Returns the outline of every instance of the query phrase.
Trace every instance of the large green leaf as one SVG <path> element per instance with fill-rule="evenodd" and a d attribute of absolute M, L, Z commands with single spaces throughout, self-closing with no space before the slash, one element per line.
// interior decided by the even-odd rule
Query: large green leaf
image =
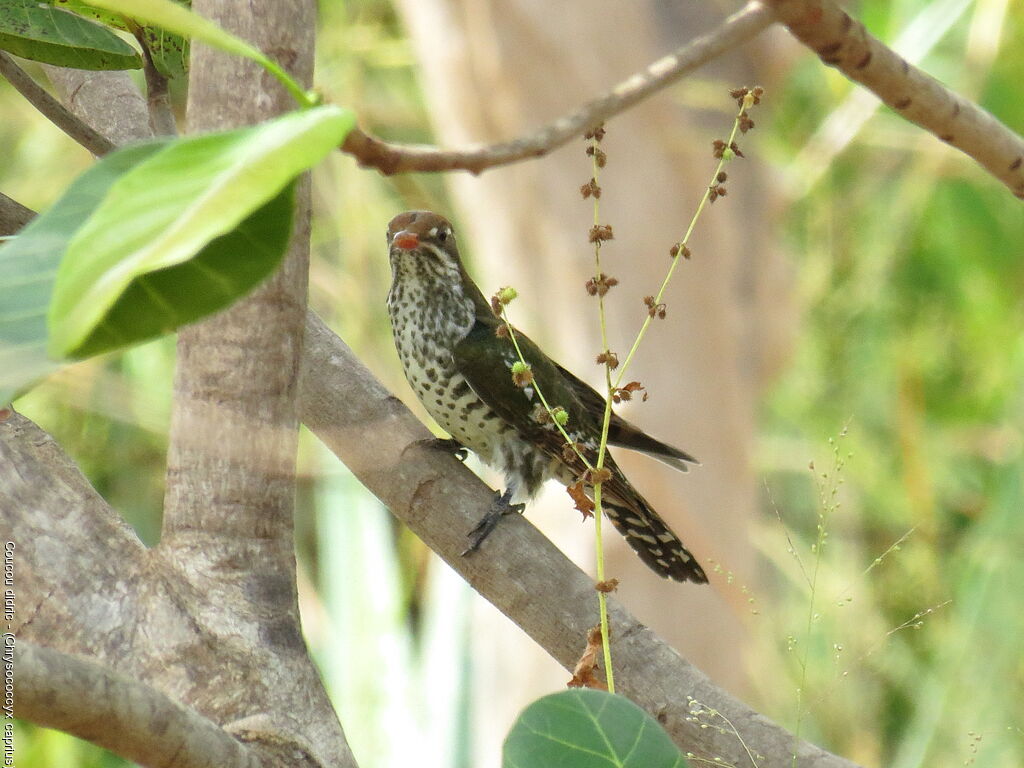
<path fill-rule="evenodd" d="M 279 264 L 287 247 L 291 230 L 295 184 L 291 183 L 229 232 L 213 240 L 187 261 L 135 277 L 98 324 L 74 352 L 74 357 L 86 357 L 162 335 L 228 306 L 264 280 Z"/>
<path fill-rule="evenodd" d="M 299 86 L 280 65 L 249 43 L 225 31 L 214 23 L 172 0 L 84 0 L 90 5 L 127 16 L 147 25 L 151 25 L 192 40 L 198 40 L 218 49 L 255 61 L 276 77 L 285 86 L 301 106 L 312 106 L 316 101 Z"/>
<path fill-rule="evenodd" d="M 139 24 L 120 13 L 102 10 L 90 5 L 83 0 L 45 0 L 53 5 L 73 12 L 111 27 L 125 31 L 132 31 L 141 27 L 142 33 L 156 69 L 165 76 L 172 79 L 184 76 L 188 69 L 189 45 L 188 40 L 179 35 L 157 27 Z M 190 9 L 191 0 L 175 0 L 180 5 Z"/>
<path fill-rule="evenodd" d="M 568 690 L 541 698 L 526 708 L 516 721 L 504 743 L 502 768 L 540 768 L 550 766 L 567 768 L 686 768 L 686 760 L 661 727 L 652 717 L 626 698 L 593 689 L 580 688 Z"/>
<path fill-rule="evenodd" d="M 141 60 L 136 50 L 108 29 L 81 17 L 35 0 L 0 0 L 0 48 L 21 57 L 60 66 L 91 70 L 117 70 L 141 68 Z"/>
<path fill-rule="evenodd" d="M 112 184 L 128 170 L 166 146 L 169 140 L 159 140 L 126 148 L 105 157 L 103 161 L 81 175 L 50 209 L 35 219 L 11 242 L 0 248 L 0 404 L 6 403 L 27 386 L 60 366 L 46 355 L 48 333 L 46 319 L 58 264 L 74 234 L 102 201 Z"/>
<path fill-rule="evenodd" d="M 278 197 L 285 186 L 338 145 L 353 125 L 353 114 L 337 107 L 325 106 L 288 114 L 255 127 L 177 140 L 116 180 L 105 199 L 73 237 L 58 272 L 49 313 L 50 351 L 52 357 L 80 357 L 136 341 L 199 318 L 197 312 L 225 305 L 240 284 L 226 274 L 210 275 L 221 267 L 252 275 L 254 270 L 268 274 L 277 261 L 254 241 L 270 242 L 269 229 L 288 231 L 283 200 L 253 217 L 255 211 Z M 206 293 L 185 307 L 173 305 L 181 296 L 175 286 L 179 280 L 197 281 L 200 270 L 210 276 Z M 213 241 L 231 232 L 244 221 L 239 237 L 220 242 L 195 265 L 156 275 L 191 260 Z"/>
<path fill-rule="evenodd" d="M 89 5 L 82 0 L 41 0 L 50 4 L 85 17 L 109 27 L 123 31 L 130 31 L 130 26 L 128 21 L 122 14 L 100 10 Z"/>

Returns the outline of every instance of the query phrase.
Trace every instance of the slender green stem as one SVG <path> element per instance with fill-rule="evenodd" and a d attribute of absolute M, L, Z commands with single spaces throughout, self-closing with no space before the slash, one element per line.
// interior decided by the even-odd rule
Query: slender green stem
<path fill-rule="evenodd" d="M 609 351 L 607 325 L 603 293 L 598 289 L 599 320 L 602 346 L 605 357 L 605 376 L 607 392 L 602 422 L 602 433 L 595 467 L 600 470 L 604 465 L 610 424 L 612 395 L 611 362 Z M 598 595 L 603 655 L 608 691 L 614 694 L 615 688 L 610 643 L 606 592 L 599 588 Z M 603 585 L 605 581 L 605 567 L 602 529 L 603 511 L 601 482 L 594 483 L 596 573 L 599 584 Z M 600 174 L 599 154 L 598 150 L 599 140 L 596 135 L 591 141 L 592 175 L 593 182 L 597 187 Z M 601 239 L 595 239 L 594 247 L 595 261 L 595 281 L 601 281 Z M 596 228 L 600 223 L 599 194 L 593 194 L 593 224 Z"/>
<path fill-rule="evenodd" d="M 804 695 L 813 624 L 815 616 L 816 588 L 825 545 L 827 538 L 827 525 L 828 517 L 839 508 L 836 496 L 838 492 L 839 474 L 843 468 L 844 460 L 840 453 L 839 443 L 835 439 L 829 438 L 833 448 L 833 460 L 831 471 L 815 481 L 818 487 L 820 507 L 814 549 L 815 558 L 810 581 L 810 593 L 805 634 L 805 642 L 800 663 L 801 672 L 799 685 L 797 691 L 797 714 L 792 755 L 792 768 L 797 768 L 797 753 L 803 721 Z M 846 435 L 846 427 L 840 432 L 840 438 Z"/>
<path fill-rule="evenodd" d="M 710 199 L 711 190 L 719 174 L 728 161 L 724 152 L 714 171 L 697 208 L 690 222 L 683 238 L 677 242 L 677 253 L 654 299 L 654 306 L 661 304 L 667 288 L 683 256 L 684 249 L 692 234 L 699 218 L 708 204 Z M 626 357 L 619 367 L 615 383 L 616 388 L 620 386 L 630 363 L 633 359 L 647 330 L 654 316 L 648 313 Z M 740 116 L 749 106 L 745 103 L 735 120 L 726 144 L 727 152 L 731 146 L 739 129 L 740 121 Z"/>
<path fill-rule="evenodd" d="M 608 688 L 609 692 L 614 693 L 614 680 L 611 663 L 606 597 L 604 592 L 598 591 L 603 650 Z M 531 385 L 548 414 L 566 442 L 589 470 L 593 471 L 595 468 L 579 449 L 574 441 L 556 418 L 554 410 L 535 380 Z M 597 577 L 599 582 L 604 582 L 604 566 L 603 549 L 601 545 L 601 483 L 594 483 L 595 526 L 597 545 Z M 528 365 L 518 343 L 514 330 L 503 307 L 501 316 L 520 362 Z M 598 458 L 598 468 L 603 460 L 603 450 L 607 437 L 607 418 L 606 420 L 601 451 Z"/>

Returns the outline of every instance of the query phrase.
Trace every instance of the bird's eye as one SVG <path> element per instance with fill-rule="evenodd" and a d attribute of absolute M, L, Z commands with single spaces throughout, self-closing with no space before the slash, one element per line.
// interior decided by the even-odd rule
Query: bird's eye
<path fill-rule="evenodd" d="M 442 243 L 446 242 L 448 238 L 449 232 L 448 230 L 443 229 L 438 231 L 437 236 L 437 240 Z"/>

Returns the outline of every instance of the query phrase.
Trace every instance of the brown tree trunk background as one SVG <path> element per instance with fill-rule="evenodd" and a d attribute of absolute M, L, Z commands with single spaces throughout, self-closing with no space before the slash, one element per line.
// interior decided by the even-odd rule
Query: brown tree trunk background
<path fill-rule="evenodd" d="M 668 298 L 668 318 L 654 325 L 629 375 L 648 386 L 651 400 L 619 409 L 629 419 L 698 456 L 704 465 L 683 476 L 645 458 L 618 454 L 629 475 L 705 564 L 713 584 L 705 589 L 665 582 L 652 575 L 615 534 L 608 535 L 608 574 L 622 580 L 618 596 L 638 616 L 724 687 L 742 693 L 746 602 L 738 586 L 752 583 L 753 555 L 746 531 L 756 508 L 756 486 L 750 465 L 757 399 L 768 376 L 783 358 L 789 334 L 786 269 L 777 255 L 758 249 L 767 239 L 765 178 L 756 161 L 732 165 L 729 195 L 702 219 L 690 263 L 682 264 Z M 530 0 L 406 0 L 401 4 L 440 144 L 454 146 L 504 139 L 554 119 L 719 21 L 705 6 L 582 0 L 554 4 Z M 593 359 L 600 347 L 596 305 L 582 289 L 594 266 L 586 238 L 593 211 L 577 190 L 591 175 L 582 140 L 542 160 L 472 175 L 448 176 L 474 274 L 486 294 L 503 284 L 516 285 L 522 298 L 512 308 L 516 322 L 561 361 L 596 385 L 602 376 Z M 613 224 L 616 238 L 601 253 L 607 270 L 622 282 L 609 296 L 610 347 L 624 356 L 644 315 L 640 297 L 654 293 L 669 264 L 668 249 L 683 233 L 712 169 L 710 142 L 728 132 L 732 107 L 725 90 L 749 82 L 749 58 L 734 56 L 713 70 L 716 115 L 698 116 L 677 104 L 670 89 L 611 122 L 603 146 L 610 158 L 602 176 L 601 220 Z M 509 721 L 531 698 L 564 685 L 565 673 L 525 636 L 508 630 L 507 620 L 480 601 L 476 700 L 488 710 L 473 730 L 480 745 L 496 751 Z M 529 511 L 530 518 L 576 561 L 593 568 L 592 527 L 582 525 L 561 490 L 553 489 Z M 716 563 L 737 575 L 732 584 L 713 572 Z M 757 154 L 756 133 L 743 144 Z M 478 764 L 497 764 L 491 751 Z"/>

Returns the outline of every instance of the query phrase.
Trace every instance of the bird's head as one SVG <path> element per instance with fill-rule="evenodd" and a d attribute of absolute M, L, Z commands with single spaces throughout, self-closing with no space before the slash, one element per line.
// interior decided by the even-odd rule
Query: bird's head
<path fill-rule="evenodd" d="M 395 274 L 405 271 L 415 274 L 458 279 L 461 275 L 461 266 L 452 226 L 444 217 L 429 211 L 407 211 L 396 216 L 390 222 L 387 235 L 390 259 Z"/>

